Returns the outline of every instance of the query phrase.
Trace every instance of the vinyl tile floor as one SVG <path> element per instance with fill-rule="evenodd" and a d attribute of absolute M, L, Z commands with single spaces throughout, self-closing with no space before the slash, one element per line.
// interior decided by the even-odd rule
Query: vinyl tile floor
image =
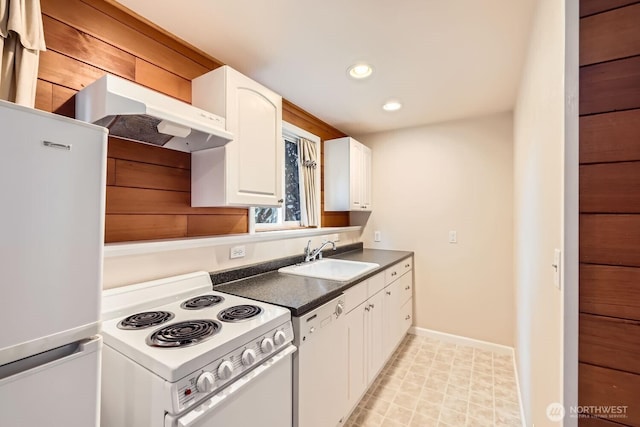
<path fill-rule="evenodd" d="M 512 356 L 478 349 L 473 347 L 454 344 L 429 337 L 407 335 L 347 420 L 345 427 L 452 427 L 477 426 L 482 427 L 497 426 L 522 427 L 520 409 Z"/>

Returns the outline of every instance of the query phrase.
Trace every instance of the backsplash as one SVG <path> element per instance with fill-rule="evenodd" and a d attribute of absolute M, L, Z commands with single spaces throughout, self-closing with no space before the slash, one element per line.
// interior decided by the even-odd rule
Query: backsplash
<path fill-rule="evenodd" d="M 311 240 L 311 247 L 319 247 L 324 240 L 337 240 L 338 249 L 361 241 L 361 229 L 354 227 L 344 231 L 338 232 L 328 229 L 326 234 L 303 237 L 274 239 L 276 240 L 223 244 L 213 243 L 199 247 L 181 249 L 156 251 L 141 251 L 137 254 L 133 253 L 118 254 L 114 249 L 118 246 L 107 246 L 105 252 L 103 285 L 105 289 L 196 271 L 219 272 L 230 269 L 243 267 L 287 257 L 301 257 L 308 241 Z M 230 259 L 231 248 L 240 245 L 245 247 L 245 257 L 236 259 Z"/>
<path fill-rule="evenodd" d="M 232 268 L 212 273 L 211 278 L 214 286 L 216 285 L 246 278 L 279 269 L 279 268 L 295 264 L 303 263 L 305 258 L 304 255 L 299 254 L 282 258 L 278 258 L 270 261 L 253 264 L 238 268 Z M 321 252 L 325 257 L 335 255 L 349 251 L 362 250 L 364 245 L 360 242 L 337 247 L 336 250 L 326 249 Z"/>

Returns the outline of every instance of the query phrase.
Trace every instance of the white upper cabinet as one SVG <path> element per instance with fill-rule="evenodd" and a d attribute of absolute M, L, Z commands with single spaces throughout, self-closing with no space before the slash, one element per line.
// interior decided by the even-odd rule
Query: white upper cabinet
<path fill-rule="evenodd" d="M 372 211 L 371 192 L 371 165 L 372 157 L 371 150 L 351 137 L 342 138 L 325 141 L 324 146 L 324 185 L 325 211 Z"/>
<path fill-rule="evenodd" d="M 240 207 L 259 206 L 280 206 L 282 202 L 283 156 L 284 144 L 282 138 L 282 97 L 228 66 L 223 66 L 192 80 L 192 105 L 226 118 L 226 130 L 234 135 L 234 139 L 225 146 L 192 153 L 192 206 L 198 207 L 211 206 L 236 206 Z"/>

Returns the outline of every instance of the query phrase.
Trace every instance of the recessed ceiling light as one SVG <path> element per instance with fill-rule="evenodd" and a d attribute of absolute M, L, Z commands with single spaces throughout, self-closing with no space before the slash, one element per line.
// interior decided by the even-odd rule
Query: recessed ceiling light
<path fill-rule="evenodd" d="M 351 77 L 355 79 L 363 79 L 369 77 L 374 72 L 371 66 L 365 63 L 359 63 L 349 67 L 348 72 Z"/>
<path fill-rule="evenodd" d="M 386 111 L 396 111 L 402 108 L 402 104 L 399 101 L 395 100 L 389 100 L 384 104 L 382 108 Z"/>

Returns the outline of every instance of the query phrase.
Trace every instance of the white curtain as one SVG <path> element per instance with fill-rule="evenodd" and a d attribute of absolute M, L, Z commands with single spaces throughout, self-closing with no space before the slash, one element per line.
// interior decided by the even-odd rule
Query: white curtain
<path fill-rule="evenodd" d="M 299 138 L 298 141 L 300 175 L 299 173 L 301 216 L 301 226 L 314 227 L 319 226 L 318 209 L 317 202 L 320 189 L 316 177 L 318 154 L 317 144 L 304 138 Z"/>
<path fill-rule="evenodd" d="M 33 107 L 35 102 L 36 88 L 38 72 L 39 52 L 45 50 L 45 44 L 40 5 L 39 0 L 0 0 L 0 55 L 2 59 L 0 66 L 0 99 L 6 100 L 27 106 Z"/>

